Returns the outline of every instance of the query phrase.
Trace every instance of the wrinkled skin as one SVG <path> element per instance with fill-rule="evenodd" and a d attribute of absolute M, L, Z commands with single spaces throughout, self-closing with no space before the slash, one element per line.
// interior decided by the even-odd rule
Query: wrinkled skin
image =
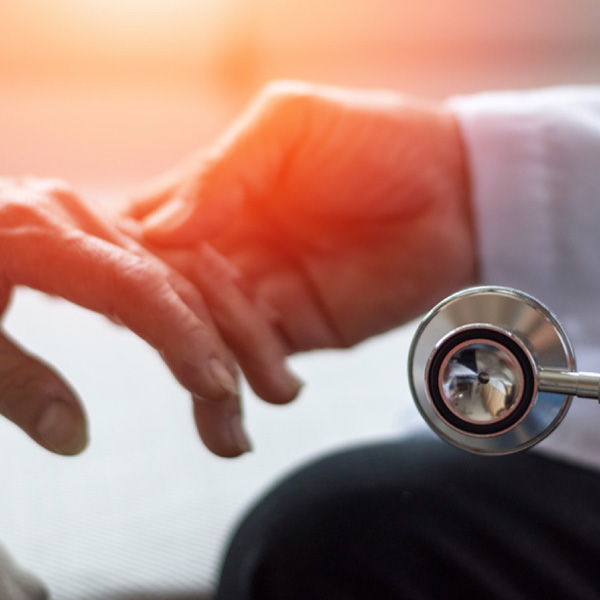
<path fill-rule="evenodd" d="M 55 295 L 102 314 L 129 328 L 157 350 L 180 383 L 192 393 L 199 431 L 207 446 L 216 453 L 225 456 L 235 456 L 248 448 L 240 423 L 240 411 L 234 360 L 215 329 L 199 291 L 178 273 L 122 233 L 107 219 L 98 214 L 63 183 L 54 180 L 25 179 L 0 179 L 0 309 L 5 312 L 13 286 L 22 285 Z M 14 422 L 46 449 L 67 455 L 79 453 L 88 442 L 84 412 L 74 392 L 54 370 L 25 351 L 0 331 L 0 413 Z"/>
<path fill-rule="evenodd" d="M 476 281 L 476 261 L 464 153 L 457 124 L 451 112 L 442 104 L 386 92 L 365 92 L 293 82 L 272 83 L 214 146 L 198 153 L 141 194 L 128 209 L 129 230 L 144 236 L 145 244 L 186 274 L 202 290 L 222 334 L 257 394 L 272 402 L 287 402 L 293 395 L 269 381 L 270 372 L 282 373 L 286 354 L 316 348 L 349 346 L 414 318 L 449 293 Z"/>

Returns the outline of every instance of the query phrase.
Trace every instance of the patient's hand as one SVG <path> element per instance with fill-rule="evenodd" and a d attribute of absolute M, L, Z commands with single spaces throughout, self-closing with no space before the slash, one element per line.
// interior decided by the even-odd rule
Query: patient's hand
<path fill-rule="evenodd" d="M 0 311 L 5 312 L 13 285 L 23 285 L 56 295 L 122 323 L 157 349 L 179 382 L 193 394 L 196 420 L 200 434 L 210 450 L 224 456 L 234 456 L 247 449 L 247 442 L 241 426 L 235 364 L 213 325 L 198 290 L 176 272 L 121 233 L 110 222 L 97 214 L 61 182 L 26 178 L 20 180 L 0 179 Z M 45 448 L 63 454 L 76 454 L 86 446 L 87 438 L 84 413 L 74 393 L 55 371 L 21 349 L 0 331 L 0 413 L 13 421 Z"/>
<path fill-rule="evenodd" d="M 141 225 L 148 243 L 171 253 L 172 261 L 198 282 L 205 293 L 221 331 L 260 395 L 270 394 L 259 389 L 271 365 L 279 364 L 282 353 L 321 347 L 347 346 L 412 319 L 451 291 L 475 281 L 476 259 L 469 210 L 468 185 L 459 131 L 452 114 L 443 105 L 386 92 L 362 92 L 296 83 L 283 83 L 268 87 L 215 146 L 195 157 L 134 203 L 129 212 Z M 199 241 L 208 240 L 233 264 L 235 271 L 206 244 L 198 259 L 195 254 Z M 272 306 L 275 317 L 259 307 Z M 267 351 L 261 344 L 261 339 L 269 339 Z M 242 289 L 250 290 L 245 302 Z"/>

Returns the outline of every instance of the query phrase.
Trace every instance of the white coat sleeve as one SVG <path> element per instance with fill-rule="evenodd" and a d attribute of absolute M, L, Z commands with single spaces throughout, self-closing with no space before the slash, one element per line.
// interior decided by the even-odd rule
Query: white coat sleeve
<path fill-rule="evenodd" d="M 483 284 L 510 286 L 528 292 L 548 306 L 563 324 L 575 348 L 578 368 L 582 370 L 600 370 L 600 87 L 563 87 L 536 91 L 490 93 L 450 99 L 449 105 L 457 116 L 463 136 L 469 171 L 481 278 Z M 565 421 L 548 439 L 546 446 L 569 458 L 577 459 L 600 468 L 600 407 L 593 401 L 576 399 Z"/>
<path fill-rule="evenodd" d="M 464 139 L 471 181 L 471 191 L 476 227 L 482 283 L 512 286 L 530 293 L 549 306 L 566 327 L 574 343 L 580 347 L 600 347 L 600 192 L 600 87 L 570 87 L 537 91 L 492 93 L 452 99 L 450 104 L 459 120 Z"/>

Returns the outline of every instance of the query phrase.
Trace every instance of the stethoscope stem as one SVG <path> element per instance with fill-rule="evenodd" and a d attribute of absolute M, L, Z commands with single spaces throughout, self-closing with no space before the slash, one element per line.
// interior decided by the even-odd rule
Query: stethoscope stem
<path fill-rule="evenodd" d="M 545 368 L 539 368 L 539 375 L 538 390 L 542 392 L 574 396 L 582 398 L 594 398 L 600 401 L 600 374 L 594 373 L 561 371 Z"/>

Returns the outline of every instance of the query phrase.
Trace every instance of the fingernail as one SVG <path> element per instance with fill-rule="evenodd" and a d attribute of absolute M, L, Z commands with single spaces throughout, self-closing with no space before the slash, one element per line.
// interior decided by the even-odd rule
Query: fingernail
<path fill-rule="evenodd" d="M 246 453 L 252 451 L 252 445 L 243 427 L 241 414 L 237 413 L 230 417 L 229 422 L 229 429 L 233 444 L 234 444 L 241 453 Z"/>
<path fill-rule="evenodd" d="M 286 404 L 294 400 L 299 394 L 304 385 L 303 381 L 290 371 L 284 365 L 274 365 L 272 372 L 273 380 L 276 386 L 276 393 L 271 397 L 270 401 L 279 404 Z"/>
<path fill-rule="evenodd" d="M 60 399 L 54 399 L 46 407 L 38 420 L 36 430 L 41 439 L 55 452 L 66 455 L 72 455 L 77 454 L 84 450 L 88 442 L 87 432 L 80 416 L 67 403 Z"/>
<path fill-rule="evenodd" d="M 238 396 L 239 394 L 238 386 L 235 378 L 220 360 L 216 358 L 211 358 L 208 362 L 208 370 L 210 375 L 214 381 L 224 392 Z"/>
<path fill-rule="evenodd" d="M 304 381 L 302 380 L 293 373 L 289 371 L 286 371 L 287 376 L 289 384 L 288 383 L 290 394 L 292 399 L 296 398 L 304 386 Z"/>

